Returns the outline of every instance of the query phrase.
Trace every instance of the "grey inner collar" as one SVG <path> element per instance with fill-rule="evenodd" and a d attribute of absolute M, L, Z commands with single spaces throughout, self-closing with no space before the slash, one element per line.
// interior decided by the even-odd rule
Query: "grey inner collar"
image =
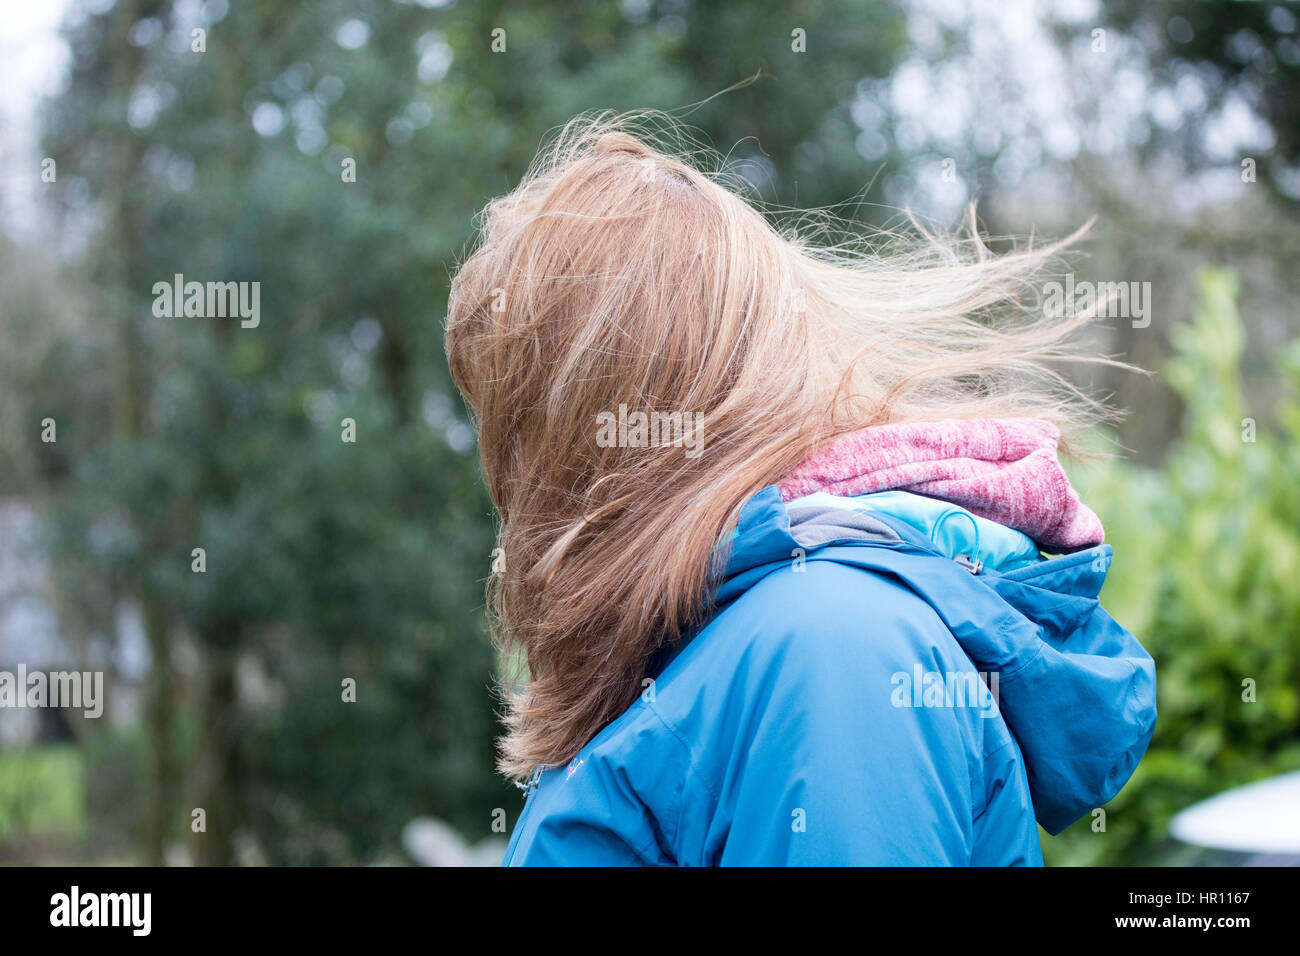
<path fill-rule="evenodd" d="M 809 506 L 787 509 L 790 526 L 790 534 L 801 547 L 810 548 L 820 547 L 835 541 L 856 540 L 895 542 L 901 540 L 901 536 L 886 524 L 867 513 L 855 509 L 821 506 Z"/>

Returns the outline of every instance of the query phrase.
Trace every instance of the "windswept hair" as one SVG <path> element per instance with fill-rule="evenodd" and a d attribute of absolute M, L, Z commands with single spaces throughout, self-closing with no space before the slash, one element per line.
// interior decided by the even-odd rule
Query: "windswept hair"
<path fill-rule="evenodd" d="M 680 148 L 686 134 L 663 113 L 585 115 L 569 122 L 535 161 L 519 186 L 484 209 L 478 246 L 460 266 L 452 285 L 445 341 L 451 375 L 472 409 L 485 476 L 499 514 L 504 566 L 489 583 L 494 632 L 506 670 L 502 682 L 506 727 L 498 767 L 515 779 L 542 765 L 562 764 L 638 697 L 652 653 L 708 620 L 712 550 L 750 496 L 794 469 L 810 453 L 842 433 L 884 423 L 992 416 L 1049 418 L 1069 437 L 1106 412 L 1051 368 L 1061 360 L 1089 360 L 1071 340 L 1090 314 L 1045 319 L 1040 293 L 1043 269 L 1067 242 L 991 255 L 972 222 L 966 237 L 935 234 L 918 226 L 909 241 L 890 234 L 826 241 L 827 234 L 846 233 L 829 213 L 797 214 L 776 226 L 743 196 L 743 184 L 706 150 Z M 702 446 L 693 457 L 681 444 L 599 441 L 601 420 L 628 411 L 702 416 Z"/>

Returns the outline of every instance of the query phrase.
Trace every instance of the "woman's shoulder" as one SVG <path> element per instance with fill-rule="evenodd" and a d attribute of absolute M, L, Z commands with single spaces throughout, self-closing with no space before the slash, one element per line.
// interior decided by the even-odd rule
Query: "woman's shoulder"
<path fill-rule="evenodd" d="M 958 662 L 965 656 L 938 614 L 930 604 L 895 576 L 837 561 L 812 559 L 773 571 L 717 613 L 702 632 L 697 654 L 703 663 L 731 667 L 742 663 L 791 665 L 800 663 L 814 669 L 821 663 L 853 662 L 865 672 L 937 653 Z"/>
<path fill-rule="evenodd" d="M 811 739 L 854 741 L 866 735 L 912 734 L 923 723 L 969 746 L 979 747 L 988 729 L 974 713 L 946 707 L 929 714 L 910 713 L 913 697 L 899 691 L 918 682 L 950 686 L 957 677 L 973 688 L 977 670 L 935 609 L 896 578 L 834 561 L 808 561 L 801 570 L 789 567 L 772 572 L 719 612 L 648 686 L 647 704 L 667 734 L 688 750 L 695 770 L 710 779 L 740 755 L 762 722 L 766 731 Z"/>
<path fill-rule="evenodd" d="M 978 811 L 980 785 L 973 777 L 995 731 L 973 711 L 947 707 L 914 709 L 911 695 L 899 695 L 899 680 L 914 681 L 920 673 L 975 673 L 945 625 L 930 607 L 890 577 L 830 562 L 809 562 L 801 572 L 788 567 L 772 572 L 719 612 L 645 687 L 629 709 L 597 735 L 568 767 L 554 769 L 543 803 L 544 831 L 610 827 L 626 852 L 645 862 L 713 859 L 722 843 L 735 847 L 730 825 L 758 806 L 791 804 L 789 812 L 845 805 L 861 799 L 860 790 L 898 766 L 921 767 L 915 774 L 900 776 L 878 799 L 901 812 L 930 800 L 951 817 L 951 830 L 932 851 L 936 861 L 961 842 L 960 828 Z M 816 796 L 795 791 L 816 787 Z"/>

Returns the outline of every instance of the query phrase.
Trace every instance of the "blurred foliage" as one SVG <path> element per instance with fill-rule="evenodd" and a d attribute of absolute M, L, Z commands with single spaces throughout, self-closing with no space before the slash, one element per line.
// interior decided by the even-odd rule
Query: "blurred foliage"
<path fill-rule="evenodd" d="M 1235 97 L 1268 122 L 1276 142 L 1261 163 L 1260 181 L 1276 187 L 1278 176 L 1295 176 L 1295 166 L 1300 157 L 1300 75 L 1300 5 L 1284 0 L 1261 2 L 1209 2 L 1198 0 L 1110 0 L 1105 5 L 1109 22 L 1138 34 L 1157 65 L 1157 79 L 1175 84 L 1194 73 L 1210 90 L 1215 106 Z M 1197 120 L 1163 132 L 1188 155 L 1203 152 L 1206 114 Z M 1297 195 L 1294 183 L 1289 191 L 1275 191 L 1279 200 L 1295 202 Z"/>
<path fill-rule="evenodd" d="M 85 808 L 82 803 L 84 788 L 82 754 L 74 747 L 63 744 L 27 750 L 0 752 L 0 841 L 53 832 L 78 836 L 83 833 L 86 820 Z"/>
<path fill-rule="evenodd" d="M 394 859 L 404 824 L 421 815 L 450 820 L 472 843 L 489 836 L 499 807 L 513 819 L 521 802 L 492 772 L 493 656 L 484 632 L 482 589 L 493 543 L 491 507 L 477 470 L 464 410 L 449 381 L 440 346 L 449 278 L 483 203 L 516 183 L 548 131 L 584 109 L 675 108 L 775 206 L 844 203 L 903 155 L 892 130 L 886 153 L 868 162 L 858 151 L 854 91 L 904 64 L 909 43 L 905 3 L 797 0 L 781 7 L 680 1 L 538 4 L 492 0 L 433 8 L 390 0 L 73 3 L 66 31 L 72 66 L 65 89 L 42 109 L 43 150 L 59 167 L 46 193 L 59 220 L 59 248 L 33 252 L 0 241 L 0 334 L 19 347 L 0 349 L 0 489 L 40 515 L 54 608 L 77 664 L 108 669 L 112 698 L 138 696 L 135 722 L 76 730 L 77 755 L 0 754 L 0 780 L 85 780 L 85 844 L 62 847 L 62 857 L 160 862 L 184 846 L 195 862 L 362 863 Z M 1291 491 L 1300 406 L 1282 409 L 1286 440 L 1263 429 L 1245 445 L 1230 278 L 1209 274 L 1198 322 L 1181 331 L 1170 379 L 1187 405 L 1187 427 L 1161 471 L 1114 464 L 1087 480 L 1117 551 L 1105 598 L 1151 648 L 1160 666 L 1161 720 L 1150 755 L 1113 805 L 1105 838 L 1078 826 L 1046 847 L 1055 862 L 1145 862 L 1158 852 L 1172 811 L 1226 786 L 1296 766 L 1297 504 Z M 152 287 L 180 273 L 188 280 L 261 282 L 261 322 L 154 317 Z M 1260 110 L 1284 120 L 1294 103 L 1285 70 L 1241 79 L 1261 90 Z M 1213 16 L 1258 20 L 1251 4 L 1217 2 Z M 1258 681 L 1259 703 L 1238 703 L 1244 677 Z M 809 57 L 791 52 L 792 29 L 806 30 Z M 493 29 L 505 28 L 508 56 L 490 52 Z M 56 419 L 58 442 L 41 442 L 39 422 Z M 356 444 L 340 441 L 342 418 L 356 420 Z M 194 807 L 206 809 L 207 832 L 190 832 Z M 357 680 L 357 702 L 341 702 L 343 679 Z M 206 549 L 206 572 L 190 571 L 194 547 Z M 1136 5 L 1114 0 L 1105 11 L 1121 20 Z M 206 28 L 206 52 L 190 47 L 196 25 Z M 840 208 L 869 222 L 890 212 Z M 346 160 L 356 161 L 356 182 L 340 177 Z M 1268 35 L 1280 59 L 1288 37 Z"/>
<path fill-rule="evenodd" d="M 840 99 L 865 72 L 887 72 L 903 28 L 893 3 L 862 11 L 846 0 L 795 3 L 779 29 L 730 5 L 694 4 L 690 32 L 667 2 L 650 30 L 636 4 L 466 4 L 443 11 L 378 0 L 190 5 L 158 0 L 120 0 L 111 6 L 75 4 L 65 34 L 72 51 L 69 85 L 44 111 L 44 152 L 58 162 L 63 234 L 90 238 L 63 274 L 81 281 L 95 319 L 48 331 L 58 307 L 38 288 L 7 315 L 7 333 L 29 344 L 7 367 L 6 419 L 23 424 L 7 480 L 38 488 L 61 621 L 84 658 L 104 661 L 118 649 L 120 608 L 136 607 L 148 649 L 137 734 L 97 756 L 97 788 L 121 796 L 102 811 L 129 805 L 142 860 L 159 862 L 180 842 L 198 863 L 231 863 L 251 844 L 257 859 L 285 863 L 365 862 L 390 857 L 406 821 L 425 814 L 447 819 L 475 842 L 520 801 L 492 772 L 493 666 L 481 606 L 494 532 L 466 421 L 443 364 L 440 335 L 450 273 L 482 203 L 517 180 L 548 130 L 583 109 L 687 105 L 757 72 L 754 86 L 691 116 L 720 141 L 735 142 L 756 183 L 814 202 L 845 198 L 862 182 L 845 103 L 826 109 L 828 84 Z M 246 330 L 234 319 L 160 319 L 151 313 L 154 283 L 185 280 L 261 282 L 261 326 Z M 826 144 L 816 191 L 776 182 L 808 139 Z M 795 24 L 836 48 L 816 65 L 789 49 Z M 41 443 L 31 422 L 57 420 L 58 443 Z M 505 27 L 508 57 L 491 54 L 492 29 Z M 357 680 L 357 703 L 340 702 L 342 679 Z M 207 832 L 189 833 L 195 807 L 206 810 Z M 356 444 L 340 441 L 343 418 L 356 420 Z M 193 548 L 206 549 L 206 572 L 191 571 Z M 206 29 L 204 52 L 192 49 L 193 27 Z M 834 27 L 851 16 L 864 28 L 849 34 Z M 340 175 L 345 161 L 356 162 L 355 183 Z"/>
<path fill-rule="evenodd" d="M 1078 475 L 1081 493 L 1104 518 L 1115 556 L 1101 599 L 1112 615 L 1139 637 L 1157 663 L 1158 722 L 1152 744 L 1129 784 L 1107 807 L 1106 832 L 1094 833 L 1088 818 L 1043 845 L 1050 864 L 1159 864 L 1179 855 L 1167 838 L 1167 822 L 1176 811 L 1222 790 L 1300 768 L 1300 502 L 1295 493 L 1300 467 L 1300 338 L 1278 355 L 1278 371 L 1288 381 L 1290 392 L 1279 411 L 1280 432 L 1260 429 L 1243 401 L 1240 367 L 1244 331 L 1236 310 L 1237 279 L 1229 270 L 1205 268 L 1200 273 L 1198 310 L 1192 322 L 1175 329 L 1177 354 L 1164 371 L 1185 402 L 1182 432 L 1159 470 L 1113 462 L 1097 473 Z"/>

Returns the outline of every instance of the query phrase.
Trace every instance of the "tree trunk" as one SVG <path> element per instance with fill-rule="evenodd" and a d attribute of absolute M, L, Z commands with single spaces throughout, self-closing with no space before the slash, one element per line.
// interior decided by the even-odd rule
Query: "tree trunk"
<path fill-rule="evenodd" d="M 175 693 L 167 622 L 156 603 L 148 600 L 142 602 L 142 613 L 146 637 L 150 651 L 151 665 L 147 680 L 145 715 L 148 769 L 146 815 L 144 823 L 143 850 L 147 865 L 162 865 L 165 861 L 165 844 L 170 822 L 174 821 L 177 769 L 173 738 Z"/>
<path fill-rule="evenodd" d="M 202 808 L 206 830 L 191 833 L 195 865 L 222 866 L 234 864 L 233 836 L 239 811 L 240 793 L 237 757 L 237 717 L 236 652 L 228 647 L 220 647 L 217 640 L 207 639 L 203 643 L 206 648 L 207 663 L 199 703 L 199 740 L 194 765 L 194 807 L 190 809 L 190 825 L 193 830 L 194 809 Z"/>

